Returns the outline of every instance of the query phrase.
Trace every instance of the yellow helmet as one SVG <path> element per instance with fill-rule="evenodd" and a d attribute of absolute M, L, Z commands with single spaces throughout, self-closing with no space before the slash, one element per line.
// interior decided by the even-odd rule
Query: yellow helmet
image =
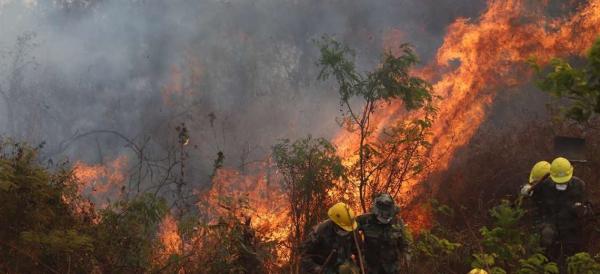
<path fill-rule="evenodd" d="M 537 181 L 541 179 L 545 176 L 550 173 L 551 168 L 551 164 L 549 162 L 545 161 L 540 161 L 535 164 L 530 172 L 529 183 L 532 183 Z"/>
<path fill-rule="evenodd" d="M 468 274 L 488 274 L 488 272 L 482 269 L 478 268 L 475 268 L 471 270 Z"/>
<path fill-rule="evenodd" d="M 355 216 L 353 210 L 344 203 L 340 202 L 331 207 L 328 211 L 328 215 L 330 219 L 340 227 L 346 231 L 350 232 L 356 229 L 358 225 L 355 220 Z"/>
<path fill-rule="evenodd" d="M 551 165 L 550 176 L 553 181 L 558 184 L 564 184 L 570 181 L 573 175 L 573 167 L 567 158 L 559 157 L 554 159 Z"/>

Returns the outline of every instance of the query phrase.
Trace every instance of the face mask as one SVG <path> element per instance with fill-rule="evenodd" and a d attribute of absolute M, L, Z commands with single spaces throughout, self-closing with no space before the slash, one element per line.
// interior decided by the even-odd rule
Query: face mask
<path fill-rule="evenodd" d="M 377 219 L 378 221 L 383 224 L 387 224 L 391 222 L 392 218 L 393 217 L 388 217 L 386 218 L 379 215 L 378 214 Z"/>
<path fill-rule="evenodd" d="M 562 191 L 566 190 L 568 185 L 566 184 L 556 184 L 555 186 L 557 190 Z"/>
<path fill-rule="evenodd" d="M 347 231 L 340 228 L 337 228 L 336 230 L 336 234 L 343 237 L 349 235 L 350 232 Z"/>

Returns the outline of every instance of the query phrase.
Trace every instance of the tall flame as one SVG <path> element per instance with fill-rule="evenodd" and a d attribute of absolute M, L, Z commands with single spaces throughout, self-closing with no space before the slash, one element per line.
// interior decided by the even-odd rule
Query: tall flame
<path fill-rule="evenodd" d="M 170 256 L 176 254 L 180 254 L 182 250 L 182 240 L 179 234 L 177 222 L 171 214 L 167 214 L 163 219 L 159 227 L 158 236 L 159 240 L 161 244 L 160 248 L 156 253 L 158 265 L 161 265 L 168 261 Z"/>
<path fill-rule="evenodd" d="M 428 153 L 434 162 L 428 171 L 402 186 L 401 193 L 405 202 L 409 202 L 420 194 L 421 184 L 431 173 L 443 171 L 448 168 L 457 149 L 468 143 L 486 118 L 488 107 L 493 103 L 497 92 L 529 81 L 532 73 L 526 61 L 534 56 L 540 62 L 548 62 L 553 56 L 566 57 L 573 54 L 582 55 L 600 32 L 600 0 L 590 0 L 565 17 L 553 18 L 545 16 L 543 5 L 524 0 L 491 0 L 483 14 L 476 20 L 460 18 L 448 27 L 447 34 L 433 61 L 417 72 L 432 83 L 434 94 L 439 96 L 437 117 L 432 127 L 431 144 Z M 252 217 L 252 226 L 260 233 L 282 241 L 287 238 L 287 211 L 285 197 L 275 182 L 279 179 L 268 173 L 268 166 L 262 166 L 247 175 L 234 170 L 222 169 L 217 172 L 211 188 L 202 198 L 199 207 L 205 211 L 217 215 L 220 207 L 219 197 L 228 196 L 235 199 L 244 198 L 248 204 L 247 209 L 242 210 L 245 217 Z M 373 118 L 375 138 L 387 126 L 420 114 L 407 113 L 400 102 L 392 102 L 381 107 Z M 358 141 L 355 134 L 343 130 L 333 139 L 346 164 L 355 160 Z M 408 210 L 403 211 L 410 227 L 417 230 L 426 227 L 430 222 L 427 208 L 417 204 Z M 385 44 L 394 44 L 394 37 L 404 37 L 401 32 L 394 29 L 386 39 Z M 433 186 L 432 192 L 437 194 L 439 186 Z M 285 260 L 285 250 L 281 250 L 279 255 Z"/>
<path fill-rule="evenodd" d="M 529 58 L 535 57 L 541 62 L 546 62 L 554 56 L 567 56 L 571 54 L 583 54 L 600 32 L 600 0 L 591 0 L 567 18 L 551 19 L 543 16 L 540 7 L 533 7 L 523 0 L 491 1 L 487 10 L 476 23 L 462 18 L 451 25 L 443 44 L 438 51 L 435 64 L 431 65 L 433 71 L 442 72 L 434 87 L 435 93 L 443 97 L 439 110 L 438 119 L 433 128 L 433 146 L 431 150 L 432 157 L 438 161 L 434 171 L 446 170 L 456 149 L 468 143 L 485 118 L 487 108 L 492 102 L 497 92 L 503 89 L 529 80 L 530 76 L 526 62 Z M 461 63 L 453 70 L 450 64 L 453 60 Z"/>
<path fill-rule="evenodd" d="M 403 186 L 402 192 L 405 198 L 412 198 L 419 193 L 414 191 L 429 173 L 447 170 L 456 150 L 468 143 L 486 117 L 486 111 L 500 90 L 526 82 L 531 77 L 526 60 L 535 56 L 538 62 L 547 62 L 554 56 L 565 57 L 571 54 L 583 54 L 600 33 L 600 0 L 590 0 L 567 17 L 554 19 L 544 16 L 543 7 L 524 0 L 493 0 L 488 3 L 488 7 L 478 20 L 459 19 L 449 26 L 447 33 L 434 61 L 418 72 L 433 83 L 434 93 L 442 98 L 439 102 L 437 119 L 432 128 L 431 146 L 429 153 L 434 162 L 429 172 Z M 379 112 L 373 120 L 378 131 L 399 119 L 410 118 L 405 114 L 400 102 L 395 102 Z M 345 131 L 336 137 L 336 143 L 342 152 L 355 151 L 358 146 L 357 138 Z M 439 186 L 433 186 L 433 193 L 437 193 Z M 417 219 L 423 216 L 413 216 Z"/>

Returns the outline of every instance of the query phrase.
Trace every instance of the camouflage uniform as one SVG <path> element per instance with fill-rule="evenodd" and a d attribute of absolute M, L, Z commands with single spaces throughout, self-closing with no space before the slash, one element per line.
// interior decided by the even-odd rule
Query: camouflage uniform
<path fill-rule="evenodd" d="M 393 274 L 400 273 L 401 269 L 401 261 L 402 255 L 408 251 L 409 244 L 405 236 L 404 225 L 401 219 L 396 218 L 391 222 L 387 224 L 380 223 L 377 219 L 376 214 L 372 213 L 367 213 L 356 218 L 363 238 L 364 253 L 367 272 L 375 274 Z"/>
<path fill-rule="evenodd" d="M 301 246 L 301 252 L 302 256 L 301 261 L 301 273 L 309 273 L 316 274 L 320 273 L 327 274 L 337 274 L 338 270 L 343 268 L 354 267 L 352 260 L 352 256 L 355 252 L 353 237 L 351 232 L 344 236 L 339 235 L 336 231 L 340 229 L 332 220 L 327 220 L 314 227 L 312 232 L 308 236 Z"/>
<path fill-rule="evenodd" d="M 585 214 L 587 202 L 585 183 L 577 177 L 573 177 L 568 183 L 567 189 L 562 191 L 556 189 L 553 181 L 549 178 L 535 186 L 531 197 L 537 208 L 537 221 L 540 225 L 541 229 L 542 243 L 548 250 L 548 256 L 552 259 L 557 259 L 561 254 L 557 254 L 561 249 L 564 256 L 570 256 L 581 250 L 582 246 L 581 235 L 582 237 L 582 216 Z M 559 247 L 555 247 L 556 243 L 563 244 Z"/>
<path fill-rule="evenodd" d="M 372 212 L 357 217 L 357 220 L 363 241 L 363 253 L 365 257 L 366 267 L 368 273 L 379 274 L 395 274 L 401 272 L 401 265 L 402 255 L 407 255 L 409 251 L 409 246 L 408 235 L 405 229 L 405 226 L 401 218 L 397 217 L 398 209 L 395 205 L 393 199 L 387 194 L 383 194 L 375 198 L 375 203 Z M 386 221 L 379 221 L 383 219 Z"/>

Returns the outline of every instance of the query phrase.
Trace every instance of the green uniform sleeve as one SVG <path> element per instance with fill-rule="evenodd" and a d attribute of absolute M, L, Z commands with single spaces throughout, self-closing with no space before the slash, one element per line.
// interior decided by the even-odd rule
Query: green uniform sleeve
<path fill-rule="evenodd" d="M 314 261 L 318 253 L 319 239 L 317 229 L 314 227 L 310 234 L 308 235 L 306 240 L 302 243 L 300 248 L 301 260 L 301 267 L 304 272 L 310 273 L 314 273 L 321 266 Z"/>

